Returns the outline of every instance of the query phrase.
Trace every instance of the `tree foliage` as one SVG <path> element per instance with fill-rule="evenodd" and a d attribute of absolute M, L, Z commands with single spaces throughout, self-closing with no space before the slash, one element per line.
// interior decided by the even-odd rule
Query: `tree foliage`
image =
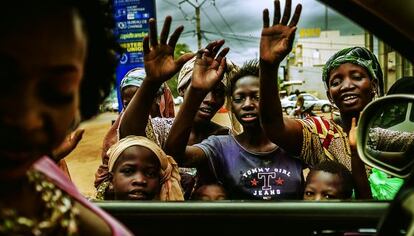
<path fill-rule="evenodd" d="M 175 48 L 174 57 L 176 59 L 180 57 L 182 55 L 188 52 L 191 52 L 188 45 L 184 43 L 177 43 Z M 178 95 L 177 86 L 178 82 L 177 77 L 178 79 L 178 73 L 172 77 L 167 83 L 172 92 L 174 97 L 177 97 Z"/>

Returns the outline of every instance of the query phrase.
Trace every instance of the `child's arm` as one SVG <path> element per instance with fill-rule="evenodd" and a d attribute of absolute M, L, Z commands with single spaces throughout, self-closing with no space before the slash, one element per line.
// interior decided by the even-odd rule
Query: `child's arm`
<path fill-rule="evenodd" d="M 125 111 L 119 128 L 120 138 L 122 138 L 132 134 L 135 135 L 145 136 L 145 128 L 147 124 L 150 111 L 154 99 L 158 90 L 165 81 L 169 80 L 172 76 L 178 72 L 185 62 L 192 58 L 193 54 L 186 54 L 174 61 L 174 50 L 178 39 L 183 30 L 182 26 L 178 27 L 171 36 L 167 44 L 167 42 L 172 18 L 168 15 L 165 19 L 164 25 L 160 35 L 160 39 L 158 43 L 156 28 L 156 22 L 153 18 L 149 20 L 149 25 L 150 29 L 149 36 L 146 36 L 143 41 L 144 55 L 144 62 L 146 74 L 146 77 L 141 86 L 136 93 Z"/>
<path fill-rule="evenodd" d="M 194 121 L 195 116 L 203 100 L 208 93 L 220 83 L 225 67 L 225 60 L 224 56 L 228 53 L 229 49 L 225 48 L 216 56 L 219 50 L 224 43 L 224 39 L 210 43 L 205 49 L 198 50 L 197 57 L 194 65 L 191 83 L 190 84 L 186 92 L 184 101 L 175 119 L 166 142 L 165 149 L 166 153 L 174 157 L 176 160 L 179 166 L 195 167 L 206 158 L 204 152 L 198 147 L 187 146 L 188 141 Z"/>
<path fill-rule="evenodd" d="M 277 83 L 277 70 L 281 61 L 285 58 L 287 54 L 291 51 L 296 29 L 296 25 L 299 19 L 301 11 L 301 4 L 297 5 L 293 16 L 289 23 L 291 7 L 291 0 L 287 0 L 283 18 L 280 20 L 280 5 L 279 1 L 275 1 L 275 11 L 273 21 L 273 26 L 269 26 L 269 13 L 266 8 L 263 12 L 263 28 L 261 36 L 260 47 L 260 114 L 262 125 L 269 139 L 289 152 L 295 155 L 299 155 L 301 151 L 303 140 L 302 127 L 300 123 L 292 119 L 284 118 L 279 95 L 279 91 Z"/>

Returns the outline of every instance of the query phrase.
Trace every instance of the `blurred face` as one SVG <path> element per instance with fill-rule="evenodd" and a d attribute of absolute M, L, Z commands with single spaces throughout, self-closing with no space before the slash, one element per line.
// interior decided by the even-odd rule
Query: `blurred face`
<path fill-rule="evenodd" d="M 10 30 L 2 35 L 0 39 L 0 76 L 3 83 L 0 100 L 0 152 L 0 176 L 15 177 L 22 176 L 33 162 L 42 156 L 49 153 L 62 142 L 72 125 L 78 110 L 79 88 L 83 72 L 86 55 L 87 39 L 82 27 L 81 19 L 75 12 L 62 10 L 51 16 L 43 16 L 39 19 L 32 19 L 29 26 L 23 26 L 17 30 Z"/>
<path fill-rule="evenodd" d="M 113 171 L 112 183 L 116 200 L 153 200 L 158 196 L 161 188 L 160 179 L 160 164 L 158 159 L 154 153 L 147 148 L 140 146 L 131 146 L 123 151 L 121 155 L 116 162 Z"/>
<path fill-rule="evenodd" d="M 246 76 L 239 79 L 234 86 L 232 97 L 232 110 L 236 117 L 243 127 L 251 126 L 255 127 L 260 125 L 259 120 L 259 96 L 260 98 L 259 89 L 259 78 L 254 76 Z"/>
<path fill-rule="evenodd" d="M 333 101 L 342 114 L 351 113 L 358 113 L 363 110 L 366 105 L 373 99 L 377 81 L 371 79 L 367 71 L 363 67 L 350 63 L 345 63 L 330 72 L 328 85 L 329 87 L 327 94 L 331 101 Z"/>
<path fill-rule="evenodd" d="M 124 110 L 126 108 L 132 99 L 138 89 L 138 87 L 134 86 L 127 86 L 122 89 L 121 94 L 123 106 Z"/>
<path fill-rule="evenodd" d="M 125 109 L 129 104 L 136 92 L 138 91 L 139 87 L 133 86 L 125 86 L 121 91 L 121 95 L 122 99 L 123 109 Z M 151 117 L 161 117 L 160 111 L 159 104 L 160 97 L 156 97 L 152 105 L 150 112 Z"/>
<path fill-rule="evenodd" d="M 197 197 L 195 200 L 211 201 L 218 200 L 225 200 L 226 198 L 226 194 L 223 188 L 221 186 L 214 184 L 211 185 L 207 185 L 200 187 L 197 191 Z"/>
<path fill-rule="evenodd" d="M 304 196 L 304 200 L 314 200 L 318 201 L 322 200 L 339 199 L 343 199 L 342 188 L 342 181 L 338 175 L 327 172 L 321 171 L 311 171 L 308 176 L 309 180 L 308 179 L 305 187 Z"/>
<path fill-rule="evenodd" d="M 219 83 L 212 91 L 208 93 L 201 104 L 197 113 L 194 121 L 197 123 L 210 122 L 210 121 L 221 107 L 222 107 L 225 101 L 225 87 L 223 83 Z"/>

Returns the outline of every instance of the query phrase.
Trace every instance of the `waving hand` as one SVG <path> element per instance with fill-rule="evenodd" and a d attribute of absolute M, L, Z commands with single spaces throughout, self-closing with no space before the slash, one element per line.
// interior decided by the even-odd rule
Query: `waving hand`
<path fill-rule="evenodd" d="M 206 49 L 200 49 L 197 53 L 193 71 L 192 80 L 192 87 L 195 89 L 199 89 L 207 93 L 213 89 L 220 82 L 224 72 L 226 64 L 225 56 L 229 52 L 229 48 L 225 48 L 218 53 L 220 49 L 224 43 L 224 40 L 218 40 L 220 41 L 215 41 L 207 45 Z"/>
<path fill-rule="evenodd" d="M 185 54 L 180 57 L 176 60 L 174 60 L 174 50 L 177 42 L 184 28 L 183 26 L 178 27 L 173 33 L 168 40 L 169 33 L 172 19 L 171 16 L 166 16 L 164 24 L 160 36 L 159 42 L 157 38 L 156 26 L 156 22 L 153 18 L 149 20 L 149 25 L 150 29 L 149 36 L 146 36 L 143 41 L 144 55 L 144 61 L 146 73 L 149 79 L 164 82 L 171 78 L 175 74 L 178 72 L 185 63 L 187 61 L 193 57 L 192 53 Z"/>
<path fill-rule="evenodd" d="M 291 51 L 296 29 L 296 26 L 300 17 L 302 6 L 299 4 L 296 6 L 294 14 L 291 19 L 291 0 L 286 0 L 285 10 L 281 19 L 280 4 L 279 0 L 274 1 L 274 13 L 273 22 L 271 26 L 269 24 L 269 12 L 267 8 L 263 12 L 263 27 L 261 35 L 260 48 L 260 56 L 261 60 L 266 62 L 272 65 L 276 65 L 280 63 L 289 52 Z"/>

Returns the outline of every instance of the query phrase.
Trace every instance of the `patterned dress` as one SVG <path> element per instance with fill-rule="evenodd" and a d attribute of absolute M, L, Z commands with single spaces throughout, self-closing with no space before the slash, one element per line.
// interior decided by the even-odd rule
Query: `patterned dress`
<path fill-rule="evenodd" d="M 312 168 L 315 165 L 324 160 L 335 160 L 346 166 L 351 172 L 351 150 L 348 141 L 348 137 L 341 127 L 332 120 L 330 120 L 320 117 L 309 117 L 305 120 L 296 120 L 301 123 L 303 127 L 303 143 L 300 156 L 307 165 Z"/>

